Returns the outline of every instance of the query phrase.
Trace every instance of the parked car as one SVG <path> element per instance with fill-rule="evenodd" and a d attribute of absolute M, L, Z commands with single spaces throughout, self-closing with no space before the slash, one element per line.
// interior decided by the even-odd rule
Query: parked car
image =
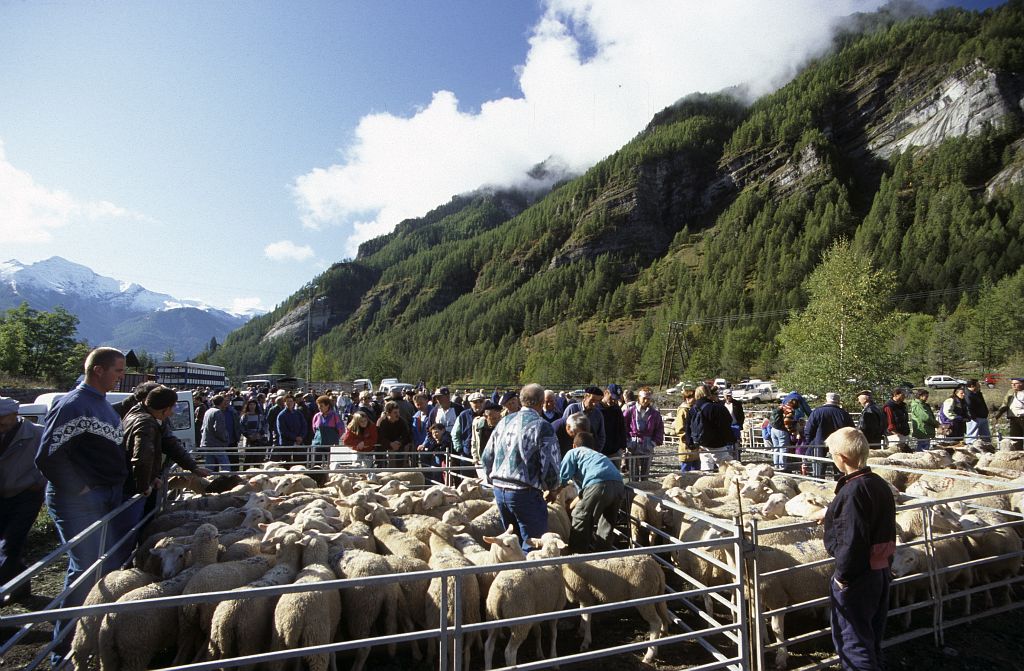
<path fill-rule="evenodd" d="M 966 380 L 946 375 L 932 375 L 925 378 L 924 383 L 926 387 L 937 389 L 950 389 L 966 384 Z"/>
<path fill-rule="evenodd" d="M 1000 375 L 993 373 L 989 373 L 984 376 L 984 382 L 989 389 L 995 388 L 1000 381 Z"/>
<path fill-rule="evenodd" d="M 780 398 L 780 393 L 778 387 L 773 383 L 757 381 L 735 386 L 733 388 L 733 398 L 742 402 L 753 403 L 763 403 L 774 402 Z"/>

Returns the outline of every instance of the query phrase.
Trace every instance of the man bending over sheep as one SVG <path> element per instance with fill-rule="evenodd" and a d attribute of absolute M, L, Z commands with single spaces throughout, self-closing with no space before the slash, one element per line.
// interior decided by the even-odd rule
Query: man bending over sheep
<path fill-rule="evenodd" d="M 598 525 L 597 534 L 601 550 L 611 549 L 616 514 L 620 507 L 625 491 L 621 472 L 609 458 L 596 450 L 592 436 L 588 433 L 577 433 L 574 438 L 574 447 L 562 459 L 559 476 L 560 486 L 548 493 L 548 502 L 554 502 L 558 492 L 572 479 L 580 488 L 580 500 L 573 509 L 569 543 L 570 553 L 590 552 L 594 534 L 595 519 Z"/>
<path fill-rule="evenodd" d="M 522 409 L 505 417 L 497 424 L 482 455 L 485 476 L 494 488 L 494 497 L 504 526 L 513 525 L 526 553 L 533 549 L 527 542 L 529 538 L 540 538 L 547 530 L 547 509 L 542 491 L 553 489 L 558 483 L 560 454 L 553 427 L 538 414 L 543 405 L 544 389 L 538 384 L 530 384 L 522 388 L 519 396 Z"/>
<path fill-rule="evenodd" d="M 843 669 L 874 670 L 883 668 L 881 648 L 888 608 L 892 558 L 895 550 L 896 529 L 894 501 L 888 484 L 866 466 L 869 450 L 867 438 L 857 429 L 845 427 L 831 434 L 825 442 L 836 466 L 843 474 L 836 486 L 834 499 L 823 513 L 825 548 L 836 561 L 831 583 L 832 637 Z"/>

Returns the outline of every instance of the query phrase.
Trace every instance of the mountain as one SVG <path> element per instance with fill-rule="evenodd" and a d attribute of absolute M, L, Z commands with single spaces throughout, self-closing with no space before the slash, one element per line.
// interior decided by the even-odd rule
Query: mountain
<path fill-rule="evenodd" d="M 901 310 L 922 318 L 893 338 L 896 349 L 927 322 L 926 342 L 960 304 L 977 300 L 979 290 L 1024 275 L 1024 3 L 1018 0 L 981 13 L 953 9 L 902 20 L 888 10 L 855 17 L 835 37 L 832 52 L 809 64 L 790 84 L 748 106 L 728 94 L 691 94 L 658 114 L 633 140 L 577 178 L 562 180 L 532 200 L 514 192 L 489 191 L 460 197 L 362 246 L 355 260 L 334 265 L 269 313 L 231 334 L 214 357 L 237 375 L 261 370 L 302 371 L 309 355 L 313 380 L 389 375 L 415 380 L 511 383 L 530 379 L 552 384 L 599 380 L 656 381 L 665 365 L 685 365 L 688 375 L 774 373 L 778 328 L 807 302 L 802 285 L 830 244 L 843 237 L 897 277 Z M 677 333 L 684 359 L 665 359 Z M 305 349 L 307 323 L 315 339 L 312 354 Z"/>
<path fill-rule="evenodd" d="M 136 284 L 123 282 L 97 274 L 87 267 L 56 256 L 26 266 L 15 259 L 0 263 L 0 311 L 26 302 L 34 309 L 51 310 L 59 305 L 79 318 L 78 336 L 93 344 L 107 344 L 126 349 L 146 350 L 159 355 L 171 349 L 183 357 L 198 353 L 205 349 L 213 336 L 221 342 L 228 333 L 247 322 L 251 315 L 235 315 L 192 300 L 180 300 L 168 295 L 150 291 Z"/>

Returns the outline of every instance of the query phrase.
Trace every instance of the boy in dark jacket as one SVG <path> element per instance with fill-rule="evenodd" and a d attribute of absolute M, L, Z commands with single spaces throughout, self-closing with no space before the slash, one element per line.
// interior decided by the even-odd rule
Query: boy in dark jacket
<path fill-rule="evenodd" d="M 823 514 L 825 548 L 835 559 L 835 569 L 831 583 L 832 637 L 843 669 L 882 669 L 881 647 L 888 608 L 892 558 L 895 550 L 896 529 L 894 500 L 888 485 L 865 465 L 869 452 L 868 442 L 863 433 L 853 428 L 842 428 L 830 435 L 825 441 L 836 466 L 843 474 L 836 486 L 835 497 Z"/>

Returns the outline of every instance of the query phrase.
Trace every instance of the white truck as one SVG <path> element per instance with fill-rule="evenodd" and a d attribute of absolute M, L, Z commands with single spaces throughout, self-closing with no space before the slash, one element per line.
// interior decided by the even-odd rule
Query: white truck
<path fill-rule="evenodd" d="M 177 391 L 178 400 L 175 405 L 174 412 L 169 419 L 172 432 L 189 452 L 195 449 L 194 417 L 194 409 L 192 391 Z M 65 393 L 47 393 L 38 396 L 32 404 L 22 404 L 19 409 L 19 416 L 40 424 L 44 422 L 47 413 Z M 112 404 L 120 402 L 132 394 L 123 392 L 108 392 L 105 399 Z"/>

